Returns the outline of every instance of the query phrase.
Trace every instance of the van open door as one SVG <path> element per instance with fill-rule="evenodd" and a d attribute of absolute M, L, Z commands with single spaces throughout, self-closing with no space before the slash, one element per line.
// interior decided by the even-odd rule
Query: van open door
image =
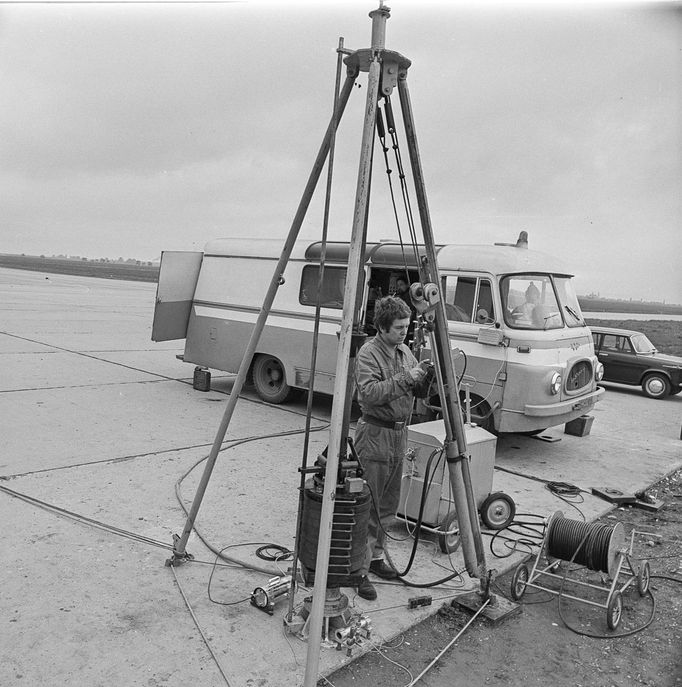
<path fill-rule="evenodd" d="M 185 338 L 194 295 L 203 256 L 203 252 L 169 251 L 163 251 L 161 257 L 160 269 L 158 281 L 151 340 L 158 342 Z"/>

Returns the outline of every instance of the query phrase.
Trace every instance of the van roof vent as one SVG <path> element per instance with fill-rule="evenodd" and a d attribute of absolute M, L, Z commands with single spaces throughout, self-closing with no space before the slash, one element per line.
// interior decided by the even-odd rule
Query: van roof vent
<path fill-rule="evenodd" d="M 516 244 L 506 243 L 494 243 L 494 245 L 499 246 L 509 246 L 526 249 L 528 248 L 528 233 L 525 231 L 521 231 L 517 240 Z"/>

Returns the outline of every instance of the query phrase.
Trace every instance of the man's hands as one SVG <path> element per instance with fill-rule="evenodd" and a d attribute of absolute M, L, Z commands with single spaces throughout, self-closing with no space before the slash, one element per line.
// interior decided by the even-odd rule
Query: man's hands
<path fill-rule="evenodd" d="M 429 371 L 432 366 L 429 358 L 421 361 L 418 365 L 410 369 L 409 373 L 412 379 L 415 383 L 419 383 L 425 378 Z"/>

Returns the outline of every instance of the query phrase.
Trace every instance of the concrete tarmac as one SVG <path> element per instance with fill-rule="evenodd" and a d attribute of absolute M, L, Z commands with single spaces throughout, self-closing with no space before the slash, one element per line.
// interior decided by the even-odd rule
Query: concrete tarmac
<path fill-rule="evenodd" d="M 0 636 L 0 683 L 4 687 L 43 685 L 53 686 L 300 685 L 305 672 L 308 643 L 282 630 L 288 602 L 279 602 L 272 617 L 248 603 L 253 590 L 287 569 L 287 562 L 260 559 L 255 552 L 266 543 L 292 548 L 298 499 L 298 469 L 304 445 L 305 401 L 286 406 L 269 406 L 247 393 L 240 399 L 196 522 L 187 547 L 195 560 L 174 568 L 167 567 L 174 534 L 180 534 L 221 419 L 233 377 L 214 371 L 209 393 L 192 389 L 193 367 L 177 360 L 183 341 L 154 344 L 150 339 L 156 285 L 0 269 L 0 437 L 0 512 L 4 533 Z M 591 433 L 583 438 L 564 434 L 562 426 L 546 433 L 554 442 L 509 434 L 498 439 L 492 489 L 512 495 L 519 513 L 548 517 L 559 509 L 568 517 L 592 520 L 610 511 L 614 505 L 586 492 L 570 505 L 546 489 L 546 481 L 565 482 L 585 489 L 609 487 L 626 492 L 641 491 L 682 465 L 682 396 L 655 402 L 636 389 L 610 387 L 596 408 Z M 466 575 L 429 589 L 378 583 L 378 601 L 366 603 L 347 588 L 352 609 L 370 616 L 375 645 L 388 640 L 435 611 L 445 601 L 479 586 Z M 426 584 L 464 567 L 461 552 L 442 554 L 432 534 L 421 539 L 409 580 Z M 330 398 L 315 398 L 310 461 L 326 446 Z M 404 524 L 396 524 L 389 552 L 399 568 L 407 563 L 412 541 Z M 368 642 L 352 655 L 322 647 L 319 670 L 325 676 L 372 646 Z M 498 558 L 486 548 L 487 565 L 501 574 L 515 566 L 523 554 Z M 409 597 L 430 593 L 433 605 L 409 610 Z M 249 566 L 216 564 L 216 550 Z M 294 603 L 300 605 L 310 591 L 299 589 Z M 487 547 L 492 533 L 483 534 Z"/>

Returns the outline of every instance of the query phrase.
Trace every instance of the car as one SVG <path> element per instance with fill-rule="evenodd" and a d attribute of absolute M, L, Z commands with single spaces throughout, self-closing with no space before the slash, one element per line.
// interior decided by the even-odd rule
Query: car
<path fill-rule="evenodd" d="M 602 381 L 641 386 L 645 395 L 652 398 L 660 399 L 682 392 L 682 357 L 659 353 L 645 334 L 636 331 L 604 327 L 590 327 L 593 336 L 595 352 L 604 369 Z"/>

